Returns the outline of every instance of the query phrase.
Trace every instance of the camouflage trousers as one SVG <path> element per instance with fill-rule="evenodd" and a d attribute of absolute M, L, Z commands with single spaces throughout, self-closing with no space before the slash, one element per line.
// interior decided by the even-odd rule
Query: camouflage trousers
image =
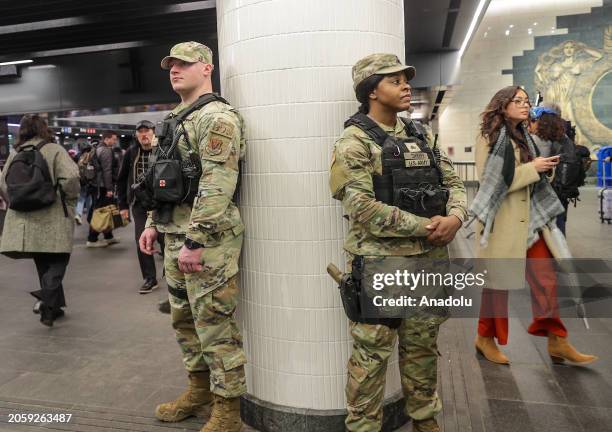
<path fill-rule="evenodd" d="M 392 329 L 383 325 L 375 325 L 350 322 L 350 331 L 353 341 L 352 353 L 348 363 L 348 377 L 345 389 L 348 413 L 345 423 L 347 431 L 358 432 L 379 432 L 382 427 L 382 422 L 385 382 L 388 361 L 398 338 L 399 366 L 402 388 L 405 399 L 405 410 L 407 415 L 414 419 L 420 420 L 432 418 L 441 411 L 442 405 L 437 393 L 437 362 L 438 358 L 437 339 L 440 325 L 448 318 L 444 312 L 439 317 L 434 315 L 419 315 L 404 319 L 398 329 Z M 439 248 L 418 256 L 420 258 L 443 258 L 447 256 L 446 248 Z"/>
<path fill-rule="evenodd" d="M 244 367 L 246 359 L 242 344 L 242 338 L 233 316 L 236 308 L 239 290 L 237 274 L 232 275 L 224 281 L 222 275 L 228 262 L 233 260 L 237 262 L 243 237 L 237 236 L 218 246 L 204 249 L 203 258 L 206 267 L 201 273 L 185 274 L 178 269 L 178 254 L 184 243 L 185 235 L 166 233 L 164 262 L 169 291 L 172 323 L 187 372 L 210 371 L 212 392 L 224 398 L 238 397 L 246 392 L 246 385 Z M 228 260 L 227 253 L 235 255 Z"/>

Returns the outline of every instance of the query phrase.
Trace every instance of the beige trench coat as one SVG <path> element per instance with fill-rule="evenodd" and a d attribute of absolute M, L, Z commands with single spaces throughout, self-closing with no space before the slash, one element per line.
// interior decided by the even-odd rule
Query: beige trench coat
<path fill-rule="evenodd" d="M 49 168 L 50 174 L 53 182 L 58 181 L 66 195 L 66 203 L 69 217 L 65 217 L 61 199 L 58 192 L 57 200 L 50 206 L 39 210 L 28 212 L 21 212 L 9 209 L 7 211 L 2 236 L 0 240 L 0 252 L 29 252 L 68 253 L 72 251 L 74 224 L 74 208 L 80 189 L 78 168 L 65 149 L 56 143 L 50 143 L 41 148 L 41 152 Z M 0 179 L 0 187 L 6 194 L 6 175 L 15 153 L 9 156 Z M 31 141 L 23 145 L 35 142 Z"/>
<path fill-rule="evenodd" d="M 477 258 L 486 259 L 478 264 L 487 270 L 487 288 L 510 290 L 515 289 L 522 289 L 525 285 L 525 271 L 529 218 L 531 185 L 535 184 L 540 178 L 540 174 L 536 171 L 534 162 L 521 163 L 519 149 L 516 143 L 512 141 L 515 158 L 515 175 L 505 198 L 496 214 L 488 244 L 484 249 L 480 244 L 480 240 L 483 226 L 478 220 L 475 224 L 476 236 L 475 254 Z M 476 144 L 476 168 L 479 179 L 482 177 L 489 150 L 486 138 L 479 137 Z"/>

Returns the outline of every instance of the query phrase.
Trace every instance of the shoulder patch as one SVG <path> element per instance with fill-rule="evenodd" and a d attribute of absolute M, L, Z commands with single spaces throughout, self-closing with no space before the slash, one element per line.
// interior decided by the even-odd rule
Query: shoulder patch
<path fill-rule="evenodd" d="M 213 137 L 211 133 L 211 135 L 208 140 L 207 144 L 205 148 L 206 151 L 209 155 L 214 156 L 221 154 L 223 150 L 224 145 L 226 145 L 225 140 L 220 138 Z"/>
<path fill-rule="evenodd" d="M 231 139 L 234 135 L 234 125 L 228 121 L 221 119 L 216 119 L 212 126 L 211 133 L 220 135 Z"/>
<path fill-rule="evenodd" d="M 225 161 L 228 157 L 231 151 L 234 137 L 236 132 L 235 125 L 226 119 L 217 117 L 214 120 L 209 130 L 205 144 L 203 157 L 212 160 L 220 162 Z"/>

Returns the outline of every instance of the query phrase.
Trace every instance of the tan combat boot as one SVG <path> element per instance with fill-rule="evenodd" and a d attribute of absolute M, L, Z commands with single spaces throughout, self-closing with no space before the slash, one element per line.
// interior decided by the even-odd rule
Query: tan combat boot
<path fill-rule="evenodd" d="M 227 399 L 215 394 L 214 397 L 214 404 L 210 419 L 202 429 L 200 432 L 239 432 L 242 427 L 242 423 L 240 415 L 240 397 Z"/>
<path fill-rule="evenodd" d="M 419 420 L 412 419 L 413 427 L 413 432 L 442 432 L 438 425 L 436 420 L 432 417 L 431 419 Z"/>
<path fill-rule="evenodd" d="M 175 400 L 171 402 L 161 404 L 156 407 L 155 415 L 157 419 L 167 422 L 179 422 L 191 416 L 196 416 L 207 417 L 210 412 L 210 408 L 212 404 L 212 394 L 210 391 L 210 375 L 207 370 L 206 372 L 193 372 L 189 374 L 189 388 Z"/>
<path fill-rule="evenodd" d="M 484 337 L 477 335 L 475 342 L 475 347 L 477 351 L 481 354 L 488 360 L 494 363 L 501 364 L 509 364 L 510 362 L 507 356 L 501 352 L 497 346 L 493 337 Z"/>
<path fill-rule="evenodd" d="M 566 360 L 577 365 L 585 365 L 593 362 L 599 358 L 593 355 L 582 354 L 573 347 L 566 338 L 554 335 L 555 334 L 548 334 L 548 351 L 553 363 L 562 363 Z"/>

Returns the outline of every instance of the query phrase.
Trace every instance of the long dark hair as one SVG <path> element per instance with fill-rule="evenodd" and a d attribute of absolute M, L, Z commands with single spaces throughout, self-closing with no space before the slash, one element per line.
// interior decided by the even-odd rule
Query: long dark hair
<path fill-rule="evenodd" d="M 501 128 L 505 125 L 508 135 L 516 142 L 520 149 L 521 162 L 527 162 L 533 158 L 529 150 L 527 143 L 527 139 L 524 135 L 521 122 L 516 127 L 512 127 L 511 123 L 507 120 L 504 114 L 504 110 L 519 91 L 523 91 L 528 96 L 527 92 L 520 86 L 507 86 L 498 91 L 492 98 L 481 115 L 482 121 L 480 127 L 480 132 L 482 136 L 488 140 L 489 146 L 493 146 L 499 137 Z"/>
<path fill-rule="evenodd" d="M 566 128 L 566 122 L 558 115 L 547 113 L 542 113 L 539 119 L 537 119 L 537 129 L 535 133 L 539 138 L 548 141 L 560 141 L 564 137 Z"/>
<path fill-rule="evenodd" d="M 18 139 L 14 146 L 16 148 L 28 141 L 37 138 L 44 140 L 46 142 L 55 142 L 53 133 L 49 128 L 45 119 L 36 114 L 25 114 L 21 120 L 18 135 Z"/>
<path fill-rule="evenodd" d="M 385 75 L 375 74 L 365 79 L 359 83 L 355 90 L 357 100 L 361 103 L 359 110 L 360 113 L 367 114 L 370 108 L 369 103 L 369 95 L 375 90 L 379 83 L 383 80 L 384 76 Z"/>

